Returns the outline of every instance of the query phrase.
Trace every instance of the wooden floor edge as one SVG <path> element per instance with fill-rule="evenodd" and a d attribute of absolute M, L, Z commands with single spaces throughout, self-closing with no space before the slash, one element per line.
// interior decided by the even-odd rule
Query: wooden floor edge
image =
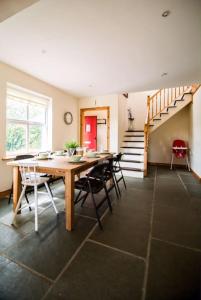
<path fill-rule="evenodd" d="M 0 192 L 0 199 L 6 197 L 8 197 L 10 195 L 11 189 L 10 189 Z"/>

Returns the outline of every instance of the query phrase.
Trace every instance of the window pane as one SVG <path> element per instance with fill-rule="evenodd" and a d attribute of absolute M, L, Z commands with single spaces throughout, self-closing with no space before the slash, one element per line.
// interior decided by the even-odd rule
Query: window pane
<path fill-rule="evenodd" d="M 29 121 L 39 122 L 44 124 L 45 122 L 45 118 L 46 110 L 44 105 L 42 105 L 35 103 L 30 103 L 29 106 Z"/>
<path fill-rule="evenodd" d="M 11 119 L 22 120 L 27 120 L 27 106 L 26 102 L 22 102 L 10 99 L 8 99 L 7 102 L 7 118 Z"/>
<path fill-rule="evenodd" d="M 29 149 L 30 151 L 37 150 L 42 150 L 43 146 L 42 143 L 44 142 L 43 139 L 43 126 L 37 125 L 33 125 L 29 126 Z"/>
<path fill-rule="evenodd" d="M 11 153 L 13 152 L 18 153 L 22 152 L 26 152 L 26 126 L 22 124 L 16 124 L 8 123 L 7 128 L 6 150 L 6 151 Z"/>

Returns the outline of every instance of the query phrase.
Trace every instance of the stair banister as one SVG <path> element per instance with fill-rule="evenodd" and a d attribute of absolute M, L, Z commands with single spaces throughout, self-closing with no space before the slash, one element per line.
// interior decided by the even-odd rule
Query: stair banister
<path fill-rule="evenodd" d="M 150 115 L 150 96 L 148 96 L 147 99 L 147 113 L 145 121 L 144 130 L 144 176 L 147 176 L 147 168 L 148 152 L 148 137 L 149 131 Z M 153 114 L 153 106 L 152 108 L 152 116 Z"/>

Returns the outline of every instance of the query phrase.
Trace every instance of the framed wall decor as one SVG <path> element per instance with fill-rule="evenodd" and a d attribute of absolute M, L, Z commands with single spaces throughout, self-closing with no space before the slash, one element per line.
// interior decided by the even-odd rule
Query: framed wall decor
<path fill-rule="evenodd" d="M 66 125 L 68 125 L 72 124 L 73 120 L 73 116 L 71 112 L 66 112 L 64 115 L 64 121 Z"/>

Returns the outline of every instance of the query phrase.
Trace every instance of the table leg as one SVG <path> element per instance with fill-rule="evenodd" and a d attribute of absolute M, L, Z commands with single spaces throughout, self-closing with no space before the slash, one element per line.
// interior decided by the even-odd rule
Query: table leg
<path fill-rule="evenodd" d="M 74 173 L 70 170 L 66 172 L 65 177 L 65 205 L 66 211 L 65 209 L 66 217 L 66 228 L 69 232 L 70 231 L 73 229 L 74 213 Z"/>
<path fill-rule="evenodd" d="M 21 193 L 21 175 L 19 169 L 19 167 L 15 166 L 17 167 L 13 167 L 13 209 L 14 211 L 16 207 Z"/>

